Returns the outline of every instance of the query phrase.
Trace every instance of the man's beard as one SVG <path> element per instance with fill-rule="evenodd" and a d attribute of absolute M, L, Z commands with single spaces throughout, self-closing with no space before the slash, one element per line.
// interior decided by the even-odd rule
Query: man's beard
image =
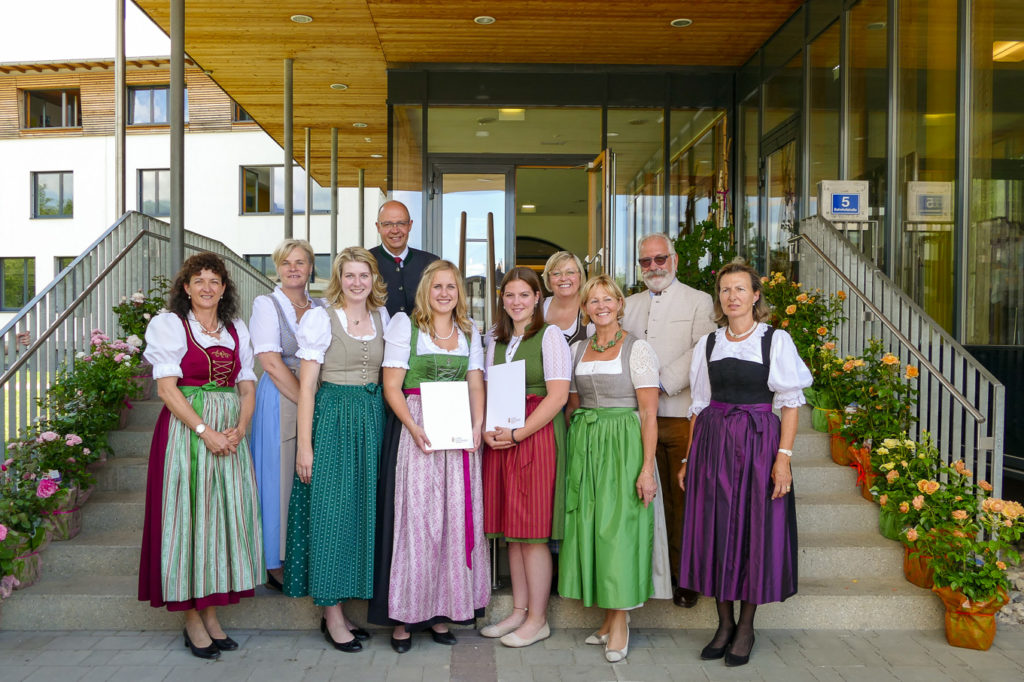
<path fill-rule="evenodd" d="M 666 288 L 670 284 L 672 276 L 671 270 L 663 269 L 656 269 L 643 272 L 643 279 L 648 288 L 654 291 L 661 291 Z"/>

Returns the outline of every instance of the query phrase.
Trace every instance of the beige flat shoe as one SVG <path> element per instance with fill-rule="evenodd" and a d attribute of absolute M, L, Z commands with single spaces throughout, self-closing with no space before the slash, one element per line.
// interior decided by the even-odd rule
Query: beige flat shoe
<path fill-rule="evenodd" d="M 613 663 L 624 661 L 628 655 L 629 645 L 629 633 L 628 622 L 627 625 L 627 641 L 622 650 L 611 650 L 606 647 L 605 652 L 605 657 L 608 662 Z"/>
<path fill-rule="evenodd" d="M 524 614 L 523 620 L 516 624 L 500 627 L 499 624 L 493 624 L 483 627 L 480 631 L 480 635 L 486 638 L 500 638 L 516 630 L 525 622 L 527 609 L 517 607 L 513 607 L 513 611 L 522 610 Z"/>
<path fill-rule="evenodd" d="M 590 635 L 588 635 L 584 641 L 586 645 L 606 645 L 608 640 L 609 635 L 608 633 L 600 634 L 596 631 Z"/>
<path fill-rule="evenodd" d="M 507 647 L 514 648 L 519 648 L 526 647 L 550 637 L 551 633 L 549 626 L 546 621 L 545 623 L 532 638 L 526 639 L 521 638 L 514 632 L 508 633 L 501 638 L 500 642 Z"/>

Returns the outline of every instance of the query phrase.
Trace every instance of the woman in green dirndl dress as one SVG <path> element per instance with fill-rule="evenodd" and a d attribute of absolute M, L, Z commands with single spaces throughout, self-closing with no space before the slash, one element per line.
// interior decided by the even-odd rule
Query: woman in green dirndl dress
<path fill-rule="evenodd" d="M 341 605 L 348 599 L 367 599 L 372 596 L 377 474 L 384 415 L 379 379 L 388 317 L 385 307 L 386 289 L 372 253 L 360 247 L 348 247 L 335 258 L 327 294 L 329 307 L 310 310 L 301 320 L 297 334 L 301 362 L 297 428 L 296 472 L 289 505 L 283 593 L 293 597 L 312 596 L 316 605 L 325 607 L 320 627 L 327 641 L 340 651 L 358 652 L 370 634 L 348 622 Z"/>
<path fill-rule="evenodd" d="M 582 290 L 583 311 L 596 328 L 595 336 L 572 345 L 574 372 L 566 411 L 569 416 L 565 536 L 560 560 L 559 591 L 562 596 L 582 600 L 585 606 L 595 605 L 608 610 L 601 628 L 587 639 L 587 643 L 605 644 L 605 657 L 610 663 L 626 659 L 629 639 L 627 611 L 640 606 L 654 594 L 652 563 L 654 540 L 654 508 L 652 502 L 657 490 L 654 456 L 656 440 L 659 375 L 657 357 L 648 343 L 622 331 L 620 324 L 624 302 L 622 292 L 611 278 L 602 274 L 589 280 Z"/>

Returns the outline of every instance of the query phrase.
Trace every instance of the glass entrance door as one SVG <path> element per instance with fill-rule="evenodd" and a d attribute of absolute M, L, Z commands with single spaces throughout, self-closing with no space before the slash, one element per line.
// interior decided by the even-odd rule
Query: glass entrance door
<path fill-rule="evenodd" d="M 787 277 L 791 275 L 788 241 L 796 232 L 798 194 L 797 187 L 797 146 L 795 137 L 779 143 L 763 157 L 763 196 L 765 201 L 764 220 L 762 227 L 766 249 L 765 260 L 769 272 L 776 271 L 785 273 Z"/>

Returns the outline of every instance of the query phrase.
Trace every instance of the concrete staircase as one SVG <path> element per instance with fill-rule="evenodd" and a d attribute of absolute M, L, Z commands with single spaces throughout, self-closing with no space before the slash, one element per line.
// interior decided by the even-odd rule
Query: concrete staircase
<path fill-rule="evenodd" d="M 800 538 L 799 593 L 783 604 L 768 604 L 758 611 L 758 627 L 813 629 L 934 629 L 942 622 L 942 606 L 930 592 L 913 586 L 902 577 L 902 547 L 877 533 L 877 508 L 859 496 L 854 469 L 836 466 L 829 457 L 828 436 L 809 430 L 810 410 L 801 412 L 801 428 L 795 444 L 793 461 Z M 42 556 L 43 576 L 36 585 L 18 592 L 3 603 L 0 630 L 173 630 L 181 627 L 181 616 L 138 602 L 136 595 L 147 460 L 152 429 L 161 405 L 158 401 L 136 403 L 127 428 L 109 435 L 115 453 L 99 473 L 97 489 L 85 507 L 82 533 L 71 541 L 52 543 Z M 320 614 L 309 599 L 292 599 L 260 587 L 255 598 L 221 610 L 221 620 L 226 628 L 315 629 Z M 679 609 L 669 601 L 653 600 L 632 615 L 635 627 L 712 628 L 717 624 L 713 600 L 703 598 L 693 610 Z M 548 612 L 552 627 L 596 627 L 601 617 L 598 609 L 585 609 L 576 601 L 553 597 Z M 495 592 L 487 615 L 501 617 L 512 609 L 509 589 Z M 355 602 L 346 609 L 356 622 L 364 623 L 365 603 Z"/>

